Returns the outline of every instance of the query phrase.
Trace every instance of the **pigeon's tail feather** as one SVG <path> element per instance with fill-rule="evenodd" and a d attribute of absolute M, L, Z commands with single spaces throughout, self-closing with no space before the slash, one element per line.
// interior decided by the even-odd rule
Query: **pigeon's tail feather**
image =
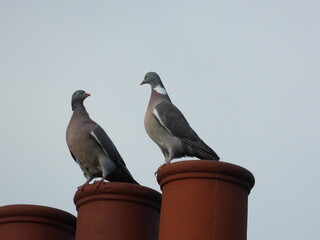
<path fill-rule="evenodd" d="M 210 154 L 206 152 L 194 148 L 193 151 L 194 155 L 200 159 L 207 160 L 214 160 L 219 161 L 220 159 L 218 155 L 212 150 L 212 152 Z"/>
<path fill-rule="evenodd" d="M 125 166 L 119 165 L 113 173 L 109 176 L 107 180 L 111 182 L 122 182 L 135 184 L 140 185 L 132 176 L 129 171 Z"/>
<path fill-rule="evenodd" d="M 192 141 L 184 139 L 182 140 L 187 143 L 191 148 L 192 153 L 190 154 L 200 159 L 207 160 L 214 160 L 219 161 L 220 159 L 218 155 L 207 145 L 201 140 L 196 141 Z"/>

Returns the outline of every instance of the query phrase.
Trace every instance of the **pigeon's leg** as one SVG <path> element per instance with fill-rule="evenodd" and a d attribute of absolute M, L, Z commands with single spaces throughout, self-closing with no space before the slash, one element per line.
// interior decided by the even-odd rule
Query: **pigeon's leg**
<path fill-rule="evenodd" d="M 170 164 L 170 163 L 174 157 L 174 153 L 173 149 L 169 149 L 169 153 L 168 156 L 166 156 L 164 165 L 169 164 Z"/>
<path fill-rule="evenodd" d="M 171 162 L 172 159 L 169 158 L 165 160 L 165 163 L 163 165 L 169 164 Z M 169 159 L 170 159 L 170 160 Z"/>
<path fill-rule="evenodd" d="M 106 156 L 105 156 L 101 158 L 100 157 L 99 161 L 102 173 L 102 177 L 100 181 L 98 181 L 96 188 L 99 188 L 100 185 L 105 183 L 105 181 L 108 175 L 109 175 L 115 170 L 115 166 L 116 167 L 114 162 Z"/>
<path fill-rule="evenodd" d="M 105 183 L 105 177 L 102 177 L 101 180 L 100 180 L 96 182 L 97 184 L 96 188 L 99 188 L 100 185 Z"/>
<path fill-rule="evenodd" d="M 157 175 L 159 170 L 163 169 L 161 168 L 170 163 L 173 158 L 169 152 L 169 155 L 165 155 L 165 163 L 160 166 L 154 174 L 156 177 Z"/>
<path fill-rule="evenodd" d="M 162 167 L 168 163 L 166 163 L 167 161 L 167 156 L 165 156 L 165 163 L 164 163 L 158 168 L 154 174 L 155 177 L 157 177 L 158 171 L 161 170 Z"/>

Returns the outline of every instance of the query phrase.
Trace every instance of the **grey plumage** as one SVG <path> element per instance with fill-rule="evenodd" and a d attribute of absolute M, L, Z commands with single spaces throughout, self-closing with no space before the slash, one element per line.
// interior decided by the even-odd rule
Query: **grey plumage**
<path fill-rule="evenodd" d="M 73 158 L 78 164 L 82 170 L 87 180 L 84 185 L 88 184 L 93 178 L 100 177 L 102 178 L 97 185 L 99 186 L 105 179 L 109 181 L 133 183 L 138 184 L 134 179 L 127 168 L 121 156 L 113 143 L 104 130 L 95 122 L 90 118 L 82 102 L 91 95 L 82 90 L 77 90 L 72 96 L 72 107 L 73 113 L 67 128 L 66 135 L 66 139 L 68 147 Z"/>
<path fill-rule="evenodd" d="M 160 147 L 165 157 L 165 163 L 170 163 L 172 159 L 187 156 L 210 160 L 219 160 L 218 156 L 209 146 L 205 144 L 191 127 L 182 113 L 171 101 L 158 74 L 154 72 L 150 72 L 146 74 L 144 79 L 141 84 L 151 84 L 151 94 L 144 120 L 145 129 L 150 138 Z"/>

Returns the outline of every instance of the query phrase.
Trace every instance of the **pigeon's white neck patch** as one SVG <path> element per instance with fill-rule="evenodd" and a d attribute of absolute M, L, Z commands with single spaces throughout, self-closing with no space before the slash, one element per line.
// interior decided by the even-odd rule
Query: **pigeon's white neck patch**
<path fill-rule="evenodd" d="M 163 95 L 167 95 L 167 93 L 165 89 L 159 85 L 158 85 L 153 89 L 158 93 Z"/>

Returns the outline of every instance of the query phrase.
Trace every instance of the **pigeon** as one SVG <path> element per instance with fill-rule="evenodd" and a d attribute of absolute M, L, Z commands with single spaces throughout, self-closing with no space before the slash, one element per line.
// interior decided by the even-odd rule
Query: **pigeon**
<path fill-rule="evenodd" d="M 85 177 L 87 180 L 79 189 L 88 184 L 94 178 L 101 177 L 101 179 L 98 183 L 97 187 L 106 180 L 116 182 L 122 182 L 138 184 L 134 179 L 127 168 L 125 163 L 115 146 L 104 130 L 95 122 L 90 117 L 83 104 L 84 100 L 91 95 L 82 90 L 78 90 L 73 94 L 71 103 L 73 112 L 66 131 L 66 141 L 72 157 L 78 164 L 83 172 Z"/>
<path fill-rule="evenodd" d="M 140 85 L 147 84 L 151 84 L 151 94 L 144 120 L 144 124 L 146 131 L 149 136 L 160 148 L 165 158 L 165 164 L 169 164 L 173 159 L 187 156 L 192 157 L 196 157 L 200 159 L 211 160 L 220 160 L 219 156 L 207 145 L 205 144 L 191 127 L 182 113 L 171 101 L 165 88 L 158 74 L 154 72 L 150 72 L 146 74 L 144 79 Z"/>

